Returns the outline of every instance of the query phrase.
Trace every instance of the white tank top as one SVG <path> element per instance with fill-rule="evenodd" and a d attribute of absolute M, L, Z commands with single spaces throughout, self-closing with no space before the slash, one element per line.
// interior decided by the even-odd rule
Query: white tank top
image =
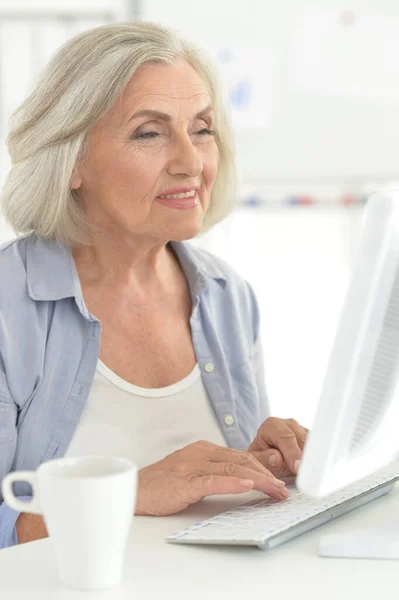
<path fill-rule="evenodd" d="M 214 411 L 203 383 L 198 365 L 182 380 L 167 387 L 151 389 L 137 387 L 119 377 L 99 360 L 87 402 L 65 456 L 77 456 L 85 454 L 107 454 L 125 456 L 141 467 L 151 464 L 163 458 L 174 451 L 199 440 L 206 440 L 225 447 L 227 444 L 218 424 Z"/>

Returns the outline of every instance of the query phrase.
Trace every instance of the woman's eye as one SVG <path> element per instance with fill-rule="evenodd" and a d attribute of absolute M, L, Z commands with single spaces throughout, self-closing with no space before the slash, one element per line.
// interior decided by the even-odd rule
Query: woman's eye
<path fill-rule="evenodd" d="M 207 128 L 205 128 L 197 132 L 198 135 L 209 135 L 213 136 L 215 133 L 215 131 Z"/>
<path fill-rule="evenodd" d="M 157 132 L 153 131 L 147 131 L 149 132 L 139 133 L 134 136 L 134 139 L 155 139 L 155 138 L 160 136 L 161 135 Z M 203 128 L 195 133 L 196 135 L 205 136 L 213 136 L 215 133 L 215 131 L 207 128 Z"/>
<path fill-rule="evenodd" d="M 152 139 L 160 135 L 158 133 L 153 131 L 149 131 L 141 134 L 136 135 L 135 138 L 142 139 Z"/>

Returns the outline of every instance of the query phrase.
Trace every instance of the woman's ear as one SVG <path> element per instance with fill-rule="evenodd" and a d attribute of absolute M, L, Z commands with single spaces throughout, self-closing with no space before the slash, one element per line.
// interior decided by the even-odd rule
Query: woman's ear
<path fill-rule="evenodd" d="M 77 189 L 81 186 L 82 182 L 82 180 L 79 171 L 77 167 L 75 167 L 71 179 L 70 188 L 73 189 Z"/>

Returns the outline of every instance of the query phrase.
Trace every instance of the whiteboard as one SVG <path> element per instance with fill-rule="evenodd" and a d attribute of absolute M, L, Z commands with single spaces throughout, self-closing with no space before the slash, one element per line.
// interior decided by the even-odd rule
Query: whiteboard
<path fill-rule="evenodd" d="M 331 182 L 356 180 L 391 181 L 399 178 L 398 146 L 399 134 L 398 104 L 399 91 L 399 3 L 395 0 L 368 0 L 309 2 L 301 0 L 217 0 L 203 0 L 191 3 L 188 10 L 186 0 L 146 0 L 142 5 L 142 18 L 170 26 L 206 48 L 236 51 L 238 56 L 250 52 L 259 58 L 256 67 L 268 93 L 267 99 L 263 98 L 265 113 L 263 120 L 258 109 L 254 110 L 253 127 L 240 127 L 236 134 L 239 163 L 244 181 L 282 184 L 305 181 Z M 253 72 L 255 63 L 248 61 L 248 69 Z"/>

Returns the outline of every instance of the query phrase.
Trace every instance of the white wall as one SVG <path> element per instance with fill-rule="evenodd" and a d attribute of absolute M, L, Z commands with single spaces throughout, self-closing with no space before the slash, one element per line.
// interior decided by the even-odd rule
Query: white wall
<path fill-rule="evenodd" d="M 392 178 L 398 175 L 397 142 L 399 135 L 399 121 L 397 114 L 399 95 L 399 3 L 395 0 L 324 0 L 320 2 L 305 0 L 205 0 L 189 3 L 185 0 L 143 0 L 142 5 L 143 18 L 160 22 L 175 29 L 209 49 L 224 48 L 235 50 L 257 49 L 260 54 L 247 64 L 249 74 L 256 60 L 259 77 L 265 74 L 264 84 L 270 97 L 265 102 L 264 110 L 271 113 L 265 126 L 261 126 L 261 115 L 254 115 L 254 128 L 238 131 L 238 152 L 244 180 L 287 182 L 291 180 L 352 181 L 358 178 Z"/>
<path fill-rule="evenodd" d="M 273 415 L 296 418 L 306 426 L 311 426 L 335 330 L 361 231 L 363 207 L 345 208 L 255 209 L 241 209 L 197 242 L 226 260 L 252 284 L 259 302 L 261 313 L 261 328 L 265 357 L 265 374 Z"/>

